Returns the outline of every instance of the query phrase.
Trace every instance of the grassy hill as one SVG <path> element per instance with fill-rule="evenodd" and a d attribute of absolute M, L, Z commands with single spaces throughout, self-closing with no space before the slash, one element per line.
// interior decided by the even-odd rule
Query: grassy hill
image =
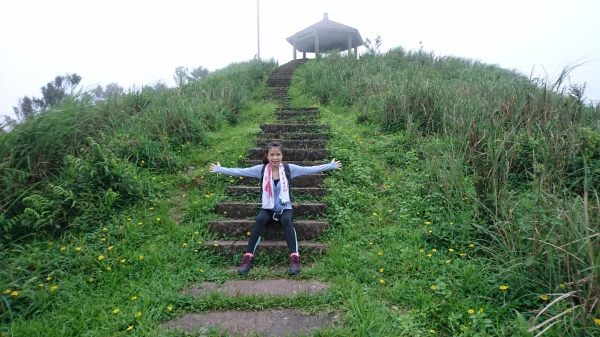
<path fill-rule="evenodd" d="M 334 172 L 326 179 L 330 250 L 323 258 L 309 260 L 300 277 L 325 281 L 332 286 L 325 296 L 282 299 L 259 297 L 230 298 L 223 295 L 194 299 L 178 293 L 190 283 L 236 279 L 227 267 L 238 264 L 240 257 L 227 258 L 201 244 L 213 238 L 206 231 L 217 201 L 226 199 L 225 190 L 233 178 L 208 174 L 209 162 L 233 167 L 244 156 L 260 123 L 272 121 L 274 104 L 261 100 L 266 79 L 277 64 L 255 60 L 231 65 L 202 80 L 160 93 L 147 87 L 94 105 L 84 92 L 0 135 L 0 259 L 6 267 L 0 269 L 0 333 L 10 336 L 56 336 L 157 335 L 157 325 L 181 313 L 231 309 L 294 308 L 307 312 L 339 312 L 342 324 L 317 333 L 323 336 L 430 336 L 533 336 L 546 329 L 544 336 L 600 336 L 599 280 L 600 180 L 600 108 L 586 105 L 581 88 L 564 86 L 565 73 L 554 81 L 532 80 L 507 70 L 469 60 L 395 49 L 383 54 L 367 54 L 356 60 L 336 55 L 307 63 L 297 70 L 290 90 L 295 106 L 319 106 L 323 122 L 331 125 L 330 154 L 344 163 L 344 170 Z M 249 278 L 260 279 L 280 276 L 274 268 L 284 258 L 260 255 L 267 267 L 253 271 Z"/>

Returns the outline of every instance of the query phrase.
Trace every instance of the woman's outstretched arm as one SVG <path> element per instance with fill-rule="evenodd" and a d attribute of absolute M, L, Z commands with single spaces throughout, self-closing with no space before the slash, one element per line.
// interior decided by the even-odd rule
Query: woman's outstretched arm
<path fill-rule="evenodd" d="M 219 162 L 216 164 L 210 164 L 210 172 L 219 173 L 235 176 L 242 176 L 254 178 L 260 179 L 260 174 L 262 170 L 262 165 L 258 165 L 248 168 L 229 168 L 221 167 Z"/>
<path fill-rule="evenodd" d="M 292 178 L 308 174 L 312 174 L 329 170 L 341 169 L 342 165 L 341 161 L 336 161 L 335 158 L 328 164 L 313 166 L 300 166 L 292 164 L 289 165 Z"/>

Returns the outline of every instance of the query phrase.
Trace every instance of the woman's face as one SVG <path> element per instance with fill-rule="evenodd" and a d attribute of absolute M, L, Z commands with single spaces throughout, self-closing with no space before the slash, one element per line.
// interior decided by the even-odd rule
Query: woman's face
<path fill-rule="evenodd" d="M 270 164 L 275 167 L 275 166 L 278 167 L 281 162 L 283 158 L 283 154 L 280 148 L 278 147 L 273 147 L 268 150 L 267 157 L 269 161 Z"/>

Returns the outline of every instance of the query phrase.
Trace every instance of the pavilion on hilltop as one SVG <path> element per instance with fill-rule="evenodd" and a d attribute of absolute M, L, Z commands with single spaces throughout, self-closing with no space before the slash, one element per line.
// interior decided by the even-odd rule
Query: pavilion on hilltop
<path fill-rule="evenodd" d="M 298 32 L 292 36 L 286 39 L 293 47 L 293 59 L 296 60 L 296 51 L 303 52 L 303 58 L 306 58 L 306 52 L 317 54 L 324 51 L 337 50 L 343 51 L 348 49 L 348 54 L 354 47 L 354 54 L 357 55 L 357 47 L 363 45 L 364 43 L 357 29 L 332 21 L 328 19 L 328 13 L 324 13 L 322 20 Z"/>

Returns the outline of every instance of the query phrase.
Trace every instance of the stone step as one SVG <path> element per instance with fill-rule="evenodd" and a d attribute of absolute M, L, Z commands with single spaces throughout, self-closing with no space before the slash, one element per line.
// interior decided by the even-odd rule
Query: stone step
<path fill-rule="evenodd" d="M 284 140 L 282 139 L 293 140 L 314 140 L 318 139 L 327 140 L 329 139 L 329 134 L 325 133 L 260 133 L 255 135 L 259 139 Z"/>
<path fill-rule="evenodd" d="M 319 121 L 319 117 L 314 115 L 308 115 L 304 116 L 300 115 L 293 116 L 293 115 L 286 116 L 276 115 L 273 120 L 273 121 L 277 123 L 296 124 L 317 124 Z"/>
<path fill-rule="evenodd" d="M 255 221 L 253 220 L 224 220 L 222 221 L 211 221 L 208 226 L 209 232 L 213 234 L 217 234 L 221 237 L 247 237 L 253 226 Z M 324 231 L 329 228 L 329 223 L 321 221 L 294 221 L 294 227 L 299 241 L 300 240 L 313 240 L 318 238 L 323 235 Z M 284 241 L 285 239 L 283 228 L 279 222 L 271 221 L 266 227 L 262 238 L 266 240 L 275 241 Z"/>
<path fill-rule="evenodd" d="M 327 188 L 305 187 L 295 187 L 296 179 L 292 179 L 292 191 L 293 195 L 308 195 L 321 197 L 327 194 Z M 246 194 L 254 194 L 259 197 L 260 190 L 260 186 L 229 186 L 227 189 L 228 194 L 233 195 L 240 196 Z"/>
<path fill-rule="evenodd" d="M 248 243 L 246 240 L 234 240 L 230 241 L 224 240 L 215 240 L 213 241 L 207 241 L 203 242 L 203 245 L 210 246 L 218 250 L 222 253 L 231 256 L 244 253 L 247 247 Z M 286 241 L 274 241 L 264 240 L 259 243 L 256 252 L 266 252 L 267 254 L 282 253 L 289 253 Z M 299 252 L 301 256 L 308 254 L 324 254 L 329 247 L 327 244 L 311 242 L 302 241 L 298 242 Z"/>
<path fill-rule="evenodd" d="M 239 219 L 243 219 L 247 217 L 252 217 L 257 215 L 258 211 L 261 207 L 262 203 L 251 203 L 229 202 L 221 202 L 216 204 L 215 212 L 216 214 L 225 216 L 229 218 Z M 295 216 L 322 216 L 327 214 L 327 205 L 323 203 L 304 203 L 302 204 L 292 203 L 293 212 Z"/>
<path fill-rule="evenodd" d="M 329 155 L 328 151 L 323 149 L 311 149 L 307 150 L 299 149 L 289 149 L 284 151 L 284 156 L 285 160 L 299 161 L 303 161 L 307 160 L 311 161 L 328 159 Z M 247 150 L 249 155 L 248 159 L 263 159 L 265 152 L 265 148 L 251 148 Z"/>
<path fill-rule="evenodd" d="M 288 149 L 324 149 L 327 145 L 327 141 L 321 140 L 282 140 L 278 142 L 280 142 L 284 149 L 285 155 L 287 155 Z M 267 144 L 273 141 L 268 139 L 258 139 L 253 141 L 257 147 L 266 148 Z"/>
<path fill-rule="evenodd" d="M 329 130 L 330 126 L 321 124 L 300 125 L 296 124 L 261 124 L 260 127 L 263 132 L 268 133 L 285 133 L 296 132 L 307 133 L 316 132 L 323 133 L 323 131 Z"/>
<path fill-rule="evenodd" d="M 189 313 L 161 324 L 157 335 L 182 336 L 206 336 L 204 330 L 212 336 L 314 336 L 318 330 L 326 330 L 338 320 L 338 316 L 332 313 L 306 315 L 293 309 L 279 309 L 277 310 L 245 311 L 232 310 L 201 313 Z"/>
<path fill-rule="evenodd" d="M 300 176 L 293 179 L 292 183 L 294 188 L 299 187 L 316 187 L 321 184 L 322 184 L 325 179 L 329 176 L 324 173 L 319 173 L 317 174 L 312 174 Z M 237 179 L 245 184 L 245 185 L 258 186 L 260 179 L 244 177 L 240 178 L 235 178 Z M 286 163 L 292 163 L 287 161 L 286 161 Z"/>
<path fill-rule="evenodd" d="M 319 108 L 315 107 L 291 107 L 289 108 L 275 108 L 275 112 L 318 112 L 320 111 Z"/>
<path fill-rule="evenodd" d="M 181 294 L 188 295 L 200 298 L 214 292 L 225 294 L 228 296 L 244 296 L 259 295 L 281 297 L 293 297 L 302 294 L 311 295 L 315 295 L 328 289 L 329 285 L 313 280 L 287 279 L 282 278 L 278 279 L 242 280 L 231 280 L 224 283 L 210 282 L 203 282 L 199 284 L 194 284 L 180 292 Z"/>
<path fill-rule="evenodd" d="M 315 166 L 320 165 L 327 164 L 330 162 L 328 161 L 287 161 L 286 159 L 285 163 L 292 164 L 300 166 Z M 238 163 L 241 166 L 252 166 L 259 165 L 263 164 L 261 160 L 239 160 Z M 298 186 L 296 183 L 296 179 L 300 179 L 303 177 L 297 177 L 299 178 L 294 178 L 294 186 Z"/>
<path fill-rule="evenodd" d="M 283 122 L 287 124 L 301 125 L 314 124 L 315 124 L 315 120 L 294 119 L 282 120 L 280 120 L 276 118 L 274 118 L 273 121 L 276 122 Z"/>
<path fill-rule="evenodd" d="M 309 112 L 301 111 L 277 111 L 275 112 L 275 116 L 278 120 L 301 119 L 316 119 L 320 118 L 320 113 L 317 111 L 307 111 Z"/>

